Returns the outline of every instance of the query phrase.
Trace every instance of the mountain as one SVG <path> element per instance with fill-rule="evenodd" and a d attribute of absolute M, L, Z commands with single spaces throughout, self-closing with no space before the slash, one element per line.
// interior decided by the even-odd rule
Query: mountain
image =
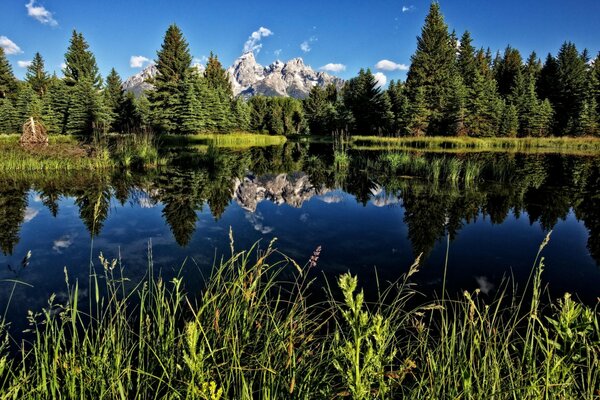
<path fill-rule="evenodd" d="M 301 58 L 296 58 L 285 63 L 278 60 L 266 67 L 259 65 L 252 52 L 247 52 L 237 59 L 227 70 L 231 80 L 234 95 L 248 98 L 255 95 L 276 96 L 303 98 L 307 97 L 312 87 L 317 86 L 324 87 L 330 84 L 334 84 L 340 89 L 344 81 L 340 78 L 328 74 L 324 72 L 316 72 L 309 66 L 305 65 Z M 146 90 L 152 89 L 152 85 L 147 81 L 156 77 L 157 71 L 156 65 L 150 65 L 140 72 L 127 79 L 123 84 L 123 89 L 138 96 Z M 200 72 L 205 68 L 201 65 L 196 65 Z"/>
<path fill-rule="evenodd" d="M 343 80 L 323 72 L 315 72 L 311 67 L 304 64 L 302 58 L 295 58 L 285 63 L 278 60 L 267 67 L 262 67 L 256 60 L 252 52 L 247 52 L 237 59 L 227 71 L 231 78 L 234 95 L 240 95 L 247 98 L 255 95 L 278 96 L 288 96 L 298 98 L 303 98 L 307 97 L 312 87 L 317 86 L 323 87 L 333 83 L 340 89 L 343 84 Z"/>

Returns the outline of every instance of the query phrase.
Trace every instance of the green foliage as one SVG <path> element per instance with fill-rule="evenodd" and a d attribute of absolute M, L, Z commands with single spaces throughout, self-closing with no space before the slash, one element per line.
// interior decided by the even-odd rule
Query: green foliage
<path fill-rule="evenodd" d="M 311 134 L 325 134 L 333 132 L 338 129 L 338 115 L 337 111 L 338 103 L 338 95 L 336 87 L 333 84 L 326 88 L 322 88 L 318 86 L 314 86 L 311 90 L 308 97 L 305 99 L 303 104 L 308 128 Z"/>
<path fill-rule="evenodd" d="M 0 98 L 4 98 L 11 97 L 15 94 L 17 87 L 17 81 L 13 73 L 12 68 L 6 57 L 4 49 L 0 47 Z"/>
<path fill-rule="evenodd" d="M 391 110 L 393 117 L 391 129 L 393 133 L 402 135 L 407 133 L 407 126 L 409 118 L 409 111 L 410 103 L 406 91 L 406 87 L 403 82 L 399 81 L 396 82 L 392 80 L 389 85 L 387 93 L 390 100 Z"/>
<path fill-rule="evenodd" d="M 103 90 L 103 101 L 106 108 L 110 128 L 115 131 L 119 131 L 118 121 L 120 118 L 121 109 L 124 98 L 124 92 L 122 88 L 122 81 L 119 75 L 113 67 L 106 79 L 106 84 Z"/>
<path fill-rule="evenodd" d="M 83 80 L 89 80 L 95 88 L 100 89 L 102 81 L 96 61 L 95 57 L 89 49 L 89 45 L 85 40 L 82 34 L 73 29 L 69 47 L 65 56 L 65 67 L 63 71 L 66 82 L 71 86 Z"/>
<path fill-rule="evenodd" d="M 361 69 L 358 76 L 347 81 L 343 89 L 342 94 L 344 105 L 352 115 L 353 124 L 350 128 L 351 133 L 364 134 L 382 134 L 388 132 L 393 118 L 391 111 L 391 107 L 390 100 L 386 93 L 379 88 L 376 79 L 369 69 L 365 70 Z"/>
<path fill-rule="evenodd" d="M 427 128 L 427 134 L 442 134 L 447 128 L 447 124 L 445 112 L 448 108 L 452 89 L 453 77 L 456 72 L 456 52 L 455 41 L 448 32 L 448 28 L 441 13 L 439 3 L 433 2 L 430 8 L 420 35 L 417 39 L 417 49 L 411 59 L 411 64 L 407 77 L 407 85 L 411 101 L 415 103 L 420 87 L 423 91 L 423 100 L 425 108 L 429 111 L 426 122 Z"/>
<path fill-rule="evenodd" d="M 108 127 L 109 120 L 107 110 L 103 103 L 103 99 L 91 80 L 86 79 L 82 79 L 74 85 L 71 93 L 69 111 L 66 123 L 66 134 L 82 136 L 92 140 L 92 135 L 97 132 L 105 132 Z"/>
<path fill-rule="evenodd" d="M 511 95 L 521 76 L 523 61 L 519 51 L 508 45 L 504 53 L 504 57 L 499 61 L 495 71 L 495 78 L 497 82 L 499 94 L 505 98 Z"/>
<path fill-rule="evenodd" d="M 304 111 L 301 101 L 293 98 L 254 96 L 249 100 L 250 114 L 250 129 L 255 131 L 264 132 L 281 135 L 298 134 L 303 132 L 305 126 Z"/>
<path fill-rule="evenodd" d="M 343 305 L 339 305 L 343 323 L 348 326 L 348 332 L 343 328 L 336 330 L 334 340 L 334 359 L 332 364 L 340 375 L 344 385 L 348 390 L 353 399 L 388 398 L 390 389 L 385 374 L 390 369 L 397 352 L 394 343 L 389 339 L 393 337 L 389 320 L 378 313 L 371 314 L 364 305 L 364 295 L 362 291 L 355 294 L 358 282 L 356 277 L 353 277 L 349 274 L 344 274 L 338 280 L 338 285 L 342 292 L 344 299 Z"/>
<path fill-rule="evenodd" d="M 155 89 L 148 94 L 150 103 L 153 123 L 161 133 L 180 133 L 181 127 L 181 111 L 184 106 L 184 100 L 186 92 L 186 82 L 191 74 L 191 65 L 192 57 L 189 51 L 189 46 L 178 26 L 173 24 L 167 30 L 161 48 L 157 53 L 156 65 L 158 73 L 154 81 Z"/>
<path fill-rule="evenodd" d="M 504 108 L 500 123 L 500 128 L 499 135 L 506 137 L 516 137 L 518 133 L 519 125 L 519 121 L 518 117 L 517 108 L 513 104 L 509 104 L 504 106 Z"/>
<path fill-rule="evenodd" d="M 0 101 L 0 134 L 12 134 L 20 132 L 19 119 L 18 114 L 10 100 L 6 98 L 2 98 Z"/>
<path fill-rule="evenodd" d="M 43 97 L 47 92 L 48 84 L 49 86 L 50 77 L 46 71 L 45 72 L 44 61 L 40 53 L 36 53 L 31 63 L 27 68 L 25 80 L 29 83 L 38 96 Z"/>
<path fill-rule="evenodd" d="M 467 130 L 471 136 L 495 136 L 498 132 L 499 125 L 502 109 L 502 101 L 497 93 L 495 80 L 488 78 L 477 72 L 470 93 L 467 104 L 468 112 L 465 123 Z"/>
<path fill-rule="evenodd" d="M 584 105 L 587 94 L 587 70 L 586 63 L 578 52 L 576 47 L 573 43 L 567 42 L 562 45 L 557 57 L 557 78 L 554 83 L 555 99 L 551 99 L 555 112 L 556 126 L 556 130 L 564 134 L 574 135 L 581 134 L 581 128 L 578 122 L 580 114 L 583 112 Z"/>
<path fill-rule="evenodd" d="M 29 117 L 33 117 L 37 119 L 41 118 L 42 112 L 42 101 L 33 89 L 30 84 L 26 82 L 20 83 L 16 100 L 16 104 L 17 122 L 19 127 L 22 126 Z"/>

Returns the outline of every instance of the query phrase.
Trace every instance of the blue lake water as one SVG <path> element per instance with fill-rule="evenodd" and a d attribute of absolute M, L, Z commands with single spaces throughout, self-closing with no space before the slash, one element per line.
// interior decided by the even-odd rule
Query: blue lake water
<path fill-rule="evenodd" d="M 257 242 L 263 247 L 277 237 L 275 248 L 304 265 L 318 245 L 323 247 L 314 274 L 330 279 L 347 270 L 359 275 L 367 291 L 375 288 L 375 270 L 380 281 L 397 280 L 422 252 L 422 265 L 415 281 L 424 295 L 431 296 L 441 288 L 446 252 L 448 257 L 446 288 L 452 293 L 479 288 L 486 296 L 494 296 L 506 277 L 523 286 L 529 275 L 539 246 L 551 229 L 551 239 L 543 254 L 545 261 L 544 281 L 552 297 L 570 292 L 592 305 L 600 295 L 600 162 L 595 157 L 565 157 L 554 155 L 450 155 L 411 153 L 403 164 L 390 166 L 388 152 L 350 152 L 350 166 L 336 168 L 330 148 L 297 144 L 267 149 L 219 150 L 210 154 L 187 155 L 167 169 L 142 173 L 114 172 L 105 174 L 72 172 L 56 176 L 5 176 L 0 179 L 0 309 L 17 329 L 26 327 L 26 310 L 40 310 L 53 293 L 60 300 L 66 298 L 65 267 L 71 283 L 78 279 L 85 296 L 91 261 L 97 269 L 99 253 L 120 260 L 125 275 L 135 281 L 147 272 L 149 246 L 156 269 L 168 277 L 181 272 L 185 277 L 189 291 L 200 287 L 216 259 L 229 254 L 229 229 L 233 231 L 236 249 L 247 249 Z M 419 165 L 431 165 L 435 158 L 453 159 L 480 164 L 479 176 L 473 181 L 430 180 L 425 166 L 415 175 L 415 157 L 422 159 Z M 30 250 L 32 255 L 27 264 L 21 262 Z"/>

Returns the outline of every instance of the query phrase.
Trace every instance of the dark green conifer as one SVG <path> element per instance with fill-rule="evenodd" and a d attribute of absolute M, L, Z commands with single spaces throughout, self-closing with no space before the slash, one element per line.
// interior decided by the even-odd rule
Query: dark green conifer
<path fill-rule="evenodd" d="M 40 53 L 36 53 L 30 65 L 28 66 L 25 79 L 31 86 L 38 96 L 42 97 L 46 94 L 50 78 L 48 74 L 45 70 L 44 61 Z"/>
<path fill-rule="evenodd" d="M 96 61 L 95 57 L 89 49 L 89 45 L 85 40 L 82 34 L 73 29 L 69 47 L 65 56 L 65 67 L 63 71 L 65 77 L 65 81 L 72 86 L 81 80 L 85 79 L 89 81 L 98 89 L 102 86 L 102 81 Z"/>
<path fill-rule="evenodd" d="M 430 133 L 437 134 L 445 129 L 446 119 L 445 111 L 447 110 L 452 88 L 453 76 L 456 72 L 456 49 L 437 2 L 432 2 L 420 35 L 417 40 L 417 49 L 411 60 L 411 65 L 407 77 L 407 85 L 410 98 L 412 102 L 416 101 L 417 92 L 419 87 L 423 87 L 424 102 L 425 106 L 429 111 L 428 116 L 432 122 L 427 124 Z"/>
<path fill-rule="evenodd" d="M 12 68 L 6 57 L 4 50 L 1 46 L 0 48 L 0 99 L 9 97 L 13 97 L 16 95 L 17 85 L 17 81 L 13 73 Z"/>
<path fill-rule="evenodd" d="M 191 63 L 192 59 L 188 44 L 178 26 L 173 24 L 167 29 L 161 49 L 157 53 L 156 65 L 158 72 L 154 82 L 155 89 L 149 93 L 152 117 L 154 125 L 163 133 L 175 133 L 180 131 L 181 125 L 181 111 L 187 87 L 186 83 L 191 73 Z"/>
<path fill-rule="evenodd" d="M 477 69 L 477 61 L 474 47 L 472 45 L 472 40 L 469 32 L 465 31 L 460 40 L 459 53 L 457 59 L 457 65 L 464 84 L 468 87 L 472 85 L 474 78 L 475 72 Z"/>

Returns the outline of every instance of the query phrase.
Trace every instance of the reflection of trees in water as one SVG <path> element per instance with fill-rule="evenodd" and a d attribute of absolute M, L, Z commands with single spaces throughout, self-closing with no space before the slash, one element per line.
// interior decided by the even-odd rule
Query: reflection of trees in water
<path fill-rule="evenodd" d="M 126 172 L 71 174 L 53 177 L 32 175 L 0 180 L 0 220 L 5 228 L 0 231 L 0 243 L 3 253 L 11 252 L 18 239 L 18 235 L 27 205 L 27 191 L 30 186 L 39 193 L 42 202 L 55 217 L 58 212 L 58 201 L 62 196 L 73 197 L 80 210 L 80 216 L 92 236 L 98 235 L 109 212 L 111 195 L 123 204 L 143 192 L 149 204 L 164 203 L 163 216 L 177 242 L 184 247 L 189 243 L 195 231 L 199 212 L 207 204 L 216 219 L 220 218 L 232 200 L 237 183 L 249 172 L 258 175 L 274 175 L 299 171 L 306 172 L 312 186 L 333 188 L 342 182 L 342 188 L 364 205 L 371 201 L 385 205 L 387 200 L 381 198 L 381 192 L 390 195 L 396 203 L 399 198 L 405 210 L 405 221 L 415 253 L 428 253 L 447 231 L 452 239 L 457 236 L 464 225 L 474 221 L 480 214 L 495 224 L 503 223 L 511 213 L 517 217 L 526 212 L 531 223 L 539 222 L 543 229 L 549 230 L 573 208 L 577 217 L 583 221 L 590 233 L 588 248 L 596 260 L 600 262 L 600 177 L 599 158 L 512 154 L 462 154 L 459 159 L 463 166 L 468 163 L 477 164 L 480 175 L 472 182 L 431 181 L 431 168 L 435 165 L 446 165 L 451 156 L 427 153 L 412 153 L 397 155 L 407 168 L 392 166 L 382 152 L 351 151 L 349 164 L 342 172 L 334 167 L 332 148 L 326 145 L 288 143 L 284 145 L 235 151 L 211 148 L 205 153 L 189 155 L 174 168 L 150 171 L 142 174 Z M 422 175 L 414 176 L 415 170 Z"/>
<path fill-rule="evenodd" d="M 0 189 L 0 248 L 5 255 L 11 255 L 15 246 L 19 240 L 19 233 L 25 214 L 28 203 L 27 195 L 28 187 L 22 184 L 14 184 L 3 185 Z"/>

